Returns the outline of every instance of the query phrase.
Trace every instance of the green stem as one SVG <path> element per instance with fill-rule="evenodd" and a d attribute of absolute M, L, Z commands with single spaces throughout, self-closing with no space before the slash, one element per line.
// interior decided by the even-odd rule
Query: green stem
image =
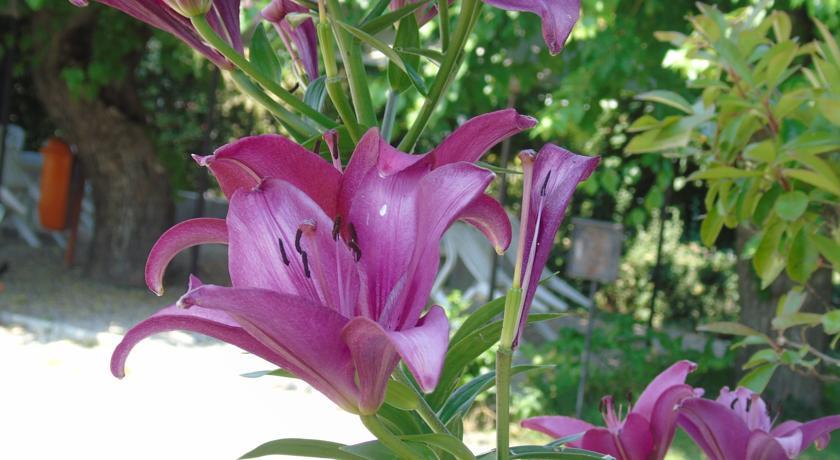
<path fill-rule="evenodd" d="M 436 433 L 451 435 L 448 429 L 439 418 L 435 412 L 428 403 L 423 395 L 418 390 L 414 383 L 410 380 L 401 367 L 394 375 L 396 379 L 411 389 L 417 397 L 418 401 L 418 406 L 415 410 L 431 429 Z"/>
<path fill-rule="evenodd" d="M 497 444 L 497 460 L 508 460 L 510 457 L 510 444 L 509 433 L 510 417 L 509 413 L 510 403 L 510 388 L 512 357 L 512 350 L 507 346 L 500 344 L 497 350 L 496 371 L 496 422 Z"/>
<path fill-rule="evenodd" d="M 400 459 L 415 460 L 422 460 L 422 456 L 417 452 L 387 429 L 377 417 L 376 415 L 362 415 L 360 417 L 362 422 L 369 431 L 384 445 L 397 454 Z"/>
<path fill-rule="evenodd" d="M 317 33 L 324 63 L 326 78 L 326 86 L 327 92 L 354 143 L 358 142 L 361 136 L 356 117 L 341 85 L 336 62 L 337 62 L 333 45 L 333 36 L 330 30 L 330 26 L 325 17 L 317 26 Z"/>
<path fill-rule="evenodd" d="M 240 71 L 231 71 L 232 79 L 240 91 L 253 99 L 274 115 L 289 133 L 299 142 L 319 134 L 311 127 L 293 113 L 290 112 L 258 88 L 249 77 Z"/>
<path fill-rule="evenodd" d="M 496 369 L 496 386 L 497 392 L 496 407 L 497 459 L 502 460 L 509 459 L 510 391 L 513 345 L 520 319 L 522 288 L 511 288 L 506 295 L 505 308 L 500 343 L 497 350 Z"/>
<path fill-rule="evenodd" d="M 334 31 L 340 54 L 345 65 L 345 69 L 358 122 L 366 128 L 376 126 L 377 122 L 366 76 L 366 71 L 362 58 L 361 45 L 351 37 L 347 31 L 340 27 L 331 27 Z M 328 15 L 333 18 L 341 12 L 338 0 L 328 0 Z"/>
<path fill-rule="evenodd" d="M 386 101 L 386 104 L 381 127 L 381 135 L 389 144 L 392 137 L 399 97 L 399 93 L 391 89 L 388 93 Z"/>
<path fill-rule="evenodd" d="M 337 126 L 335 122 L 294 96 L 283 88 L 279 83 L 264 75 L 245 58 L 230 46 L 226 41 L 221 38 L 209 24 L 204 16 L 195 16 L 190 19 L 199 35 L 236 66 L 266 89 L 293 108 L 315 122 L 323 128 L 331 129 Z"/>
<path fill-rule="evenodd" d="M 417 141 L 427 125 L 432 114 L 439 102 L 441 97 L 452 81 L 465 46 L 482 4 L 482 0 L 463 0 L 461 10 L 453 39 L 445 53 L 443 61 L 426 99 L 416 120 L 400 144 L 398 149 L 408 152 L 412 151 Z"/>
<path fill-rule="evenodd" d="M 440 23 L 441 43 L 441 47 L 443 52 L 447 51 L 449 44 L 450 37 L 449 28 L 449 0 L 438 0 L 438 7 Z"/>

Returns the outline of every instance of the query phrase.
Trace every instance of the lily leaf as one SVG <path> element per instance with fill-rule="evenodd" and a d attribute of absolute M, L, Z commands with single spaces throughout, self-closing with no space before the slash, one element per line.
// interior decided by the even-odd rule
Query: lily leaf
<path fill-rule="evenodd" d="M 341 450 L 346 446 L 342 444 L 327 441 L 308 439 L 289 438 L 270 441 L 265 443 L 252 450 L 240 457 L 240 459 L 249 459 L 262 457 L 272 455 L 280 455 L 304 457 L 319 458 L 328 458 L 342 460 L 365 460 L 365 457 Z"/>
<path fill-rule="evenodd" d="M 273 80 L 279 79 L 281 70 L 281 64 L 277 54 L 272 48 L 268 39 L 263 25 L 258 24 L 254 32 L 250 48 L 250 59 L 259 72 Z"/>
<path fill-rule="evenodd" d="M 475 457 L 469 449 L 465 446 L 461 440 L 451 435 L 439 433 L 428 433 L 430 434 L 408 435 L 399 437 L 405 441 L 412 441 L 426 444 L 432 447 L 444 450 L 452 454 L 459 459 L 475 459 Z"/>
<path fill-rule="evenodd" d="M 417 71 L 400 57 L 398 53 L 384 42 L 371 35 L 367 32 L 363 30 L 341 21 L 333 19 L 333 23 L 338 25 L 363 42 L 383 53 L 386 57 L 400 69 L 408 75 L 412 83 L 422 95 L 426 96 L 428 93 L 425 83 Z"/>
<path fill-rule="evenodd" d="M 660 103 L 680 110 L 691 116 L 694 112 L 694 111 L 690 103 L 680 95 L 671 91 L 661 90 L 654 90 L 637 95 L 636 99 L 640 100 Z"/>
<path fill-rule="evenodd" d="M 495 381 L 496 371 L 491 371 L 476 377 L 453 392 L 446 401 L 443 406 L 438 412 L 439 417 L 444 424 L 448 425 L 453 419 L 463 417 L 469 410 L 478 395 L 491 388 L 495 385 Z M 511 375 L 515 375 L 521 373 L 541 369 L 547 369 L 553 367 L 542 365 L 518 365 L 512 367 Z"/>
<path fill-rule="evenodd" d="M 309 83 L 309 84 L 304 95 L 304 102 L 308 105 L 316 110 L 321 111 L 325 100 L 326 90 L 326 76 L 322 76 Z"/>
<path fill-rule="evenodd" d="M 362 23 L 361 28 L 366 34 L 374 35 L 386 29 L 427 4 L 427 2 L 419 1 L 390 12 L 378 17 Z M 385 3 L 386 5 L 390 2 L 386 1 L 380 3 Z"/>

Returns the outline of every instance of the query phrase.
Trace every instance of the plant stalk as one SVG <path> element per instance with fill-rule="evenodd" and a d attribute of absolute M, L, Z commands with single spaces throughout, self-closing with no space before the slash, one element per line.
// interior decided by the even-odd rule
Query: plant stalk
<path fill-rule="evenodd" d="M 402 459 L 413 460 L 423 460 L 421 455 L 391 432 L 382 423 L 375 415 L 363 415 L 359 417 L 365 426 L 380 442 L 391 450 Z"/>
<path fill-rule="evenodd" d="M 400 150 L 409 152 L 413 150 L 420 136 L 425 129 L 442 96 L 451 83 L 456 72 L 467 41 L 475 23 L 476 18 L 482 4 L 482 0 L 463 0 L 454 36 L 446 51 L 439 70 L 426 99 L 416 120 L 399 145 Z"/>
<path fill-rule="evenodd" d="M 396 379 L 411 389 L 417 397 L 418 401 L 418 406 L 415 411 L 426 423 L 433 432 L 438 433 L 451 435 L 447 427 L 442 422 L 423 396 L 411 380 L 405 373 L 405 371 L 400 367 L 395 374 Z"/>
<path fill-rule="evenodd" d="M 341 85 L 336 62 L 335 52 L 333 46 L 333 38 L 328 21 L 323 13 L 322 17 L 317 26 L 317 33 L 325 68 L 326 78 L 326 86 L 327 92 L 354 143 L 360 139 L 361 134 L 356 117 Z"/>
<path fill-rule="evenodd" d="M 287 131 L 299 142 L 303 141 L 311 137 L 318 135 L 312 127 L 308 125 L 296 115 L 285 108 L 258 88 L 249 77 L 240 71 L 236 70 L 231 72 L 232 79 L 237 87 L 240 91 L 258 102 L 273 115 L 274 115 Z"/>
<path fill-rule="evenodd" d="M 363 63 L 361 46 L 347 31 L 340 27 L 335 27 L 331 25 L 337 42 L 340 54 L 344 63 L 352 100 L 358 122 L 366 128 L 372 127 L 377 125 L 376 115 L 374 111 L 368 83 L 366 76 L 366 70 Z M 338 0 L 327 0 L 328 8 L 328 16 L 333 17 L 341 12 Z"/>
<path fill-rule="evenodd" d="M 279 83 L 264 75 L 253 66 L 245 57 L 240 54 L 221 38 L 209 24 L 204 16 L 197 16 L 189 18 L 200 36 L 242 71 L 284 102 L 322 127 L 328 129 L 335 128 L 338 124 L 326 116 L 311 107 L 284 89 Z"/>
<path fill-rule="evenodd" d="M 522 288 L 514 287 L 509 290 L 506 297 L 502 329 L 500 341 L 496 355 L 496 416 L 497 460 L 506 460 L 510 458 L 510 439 L 509 441 L 511 373 L 513 350 L 513 345 L 519 324 L 520 311 L 522 307 Z"/>
<path fill-rule="evenodd" d="M 393 133 L 399 98 L 399 94 L 393 90 L 389 90 L 386 101 L 386 104 L 381 127 L 381 136 L 389 143 L 390 143 Z"/>
<path fill-rule="evenodd" d="M 440 23 L 441 43 L 441 48 L 443 52 L 446 52 L 450 43 L 449 22 L 449 0 L 438 0 L 438 10 Z"/>

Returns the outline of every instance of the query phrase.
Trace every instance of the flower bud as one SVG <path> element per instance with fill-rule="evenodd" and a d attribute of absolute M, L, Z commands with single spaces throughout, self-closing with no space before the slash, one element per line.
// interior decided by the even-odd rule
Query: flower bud
<path fill-rule="evenodd" d="M 179 14 L 189 18 L 191 17 L 202 16 L 209 12 L 212 6 L 212 0 L 164 0 L 165 3 Z"/>

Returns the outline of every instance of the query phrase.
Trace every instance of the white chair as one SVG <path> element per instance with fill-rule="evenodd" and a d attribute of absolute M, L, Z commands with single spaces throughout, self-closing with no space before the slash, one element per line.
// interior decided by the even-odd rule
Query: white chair
<path fill-rule="evenodd" d="M 37 164 L 40 154 L 36 159 L 24 157 L 23 152 L 25 137 L 25 132 L 20 126 L 9 124 L 4 127 L 0 125 L 0 136 L 5 142 L 5 152 L 2 182 L 0 186 L 0 206 L 5 208 L 2 213 L 4 218 L 0 223 L 7 222 L 12 226 L 26 243 L 33 247 L 40 247 L 41 243 L 34 228 L 34 217 L 37 206 L 38 188 L 37 175 L 33 176 L 33 168 L 37 171 L 41 166 Z"/>
<path fill-rule="evenodd" d="M 464 290 L 463 298 L 475 302 L 488 300 L 486 296 L 490 289 L 491 268 L 493 264 L 493 250 L 481 233 L 466 224 L 456 223 L 445 235 L 443 241 L 443 252 L 447 258 L 447 262 L 460 261 L 474 282 Z M 537 288 L 531 309 L 538 312 L 560 312 L 568 310 L 568 301 L 587 307 L 590 302 L 588 298 L 545 269 L 540 277 L 545 281 Z M 515 230 L 510 248 L 497 266 L 496 283 L 492 297 L 502 296 L 512 284 L 513 268 L 516 256 L 515 251 L 518 234 L 518 220 L 512 219 Z M 547 324 L 541 323 L 537 325 L 538 332 L 548 340 L 555 340 L 558 334 Z M 435 293 L 436 298 L 442 294 Z"/>

